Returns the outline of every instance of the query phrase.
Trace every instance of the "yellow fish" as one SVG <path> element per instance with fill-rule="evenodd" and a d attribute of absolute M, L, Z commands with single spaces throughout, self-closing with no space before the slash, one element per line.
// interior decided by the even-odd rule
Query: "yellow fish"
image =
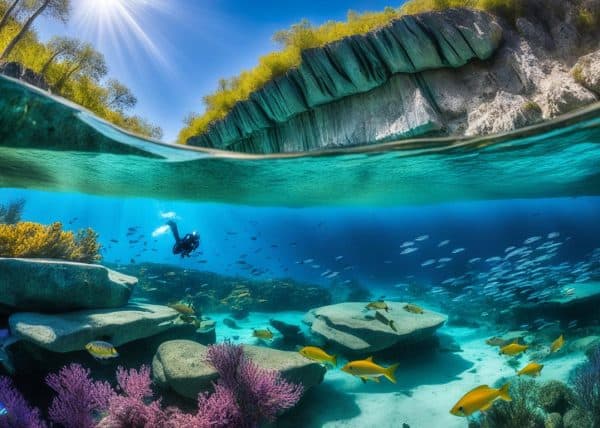
<path fill-rule="evenodd" d="M 560 350 L 563 347 L 564 343 L 564 338 L 562 334 L 557 338 L 557 339 L 552 342 L 551 347 L 551 352 L 556 352 Z"/>
<path fill-rule="evenodd" d="M 404 307 L 405 310 L 411 313 L 420 314 L 424 314 L 424 310 L 420 307 L 416 305 L 412 304 L 406 304 Z"/>
<path fill-rule="evenodd" d="M 271 340 L 273 337 L 273 333 L 268 329 L 254 329 L 253 332 L 253 336 L 260 339 L 267 340 Z"/>
<path fill-rule="evenodd" d="M 337 366 L 337 360 L 336 356 L 330 355 L 320 348 L 311 346 L 306 346 L 299 350 L 300 354 L 309 359 L 322 363 L 328 363 L 335 367 Z"/>
<path fill-rule="evenodd" d="M 531 362 L 528 364 L 523 368 L 517 372 L 518 377 L 519 376 L 523 375 L 535 377 L 539 376 L 544 365 L 539 364 L 534 362 Z"/>
<path fill-rule="evenodd" d="M 386 312 L 390 311 L 388 305 L 382 300 L 377 301 L 371 302 L 366 305 L 366 309 L 369 310 L 385 310 Z"/>
<path fill-rule="evenodd" d="M 379 383 L 379 377 L 383 376 L 393 383 L 396 383 L 396 379 L 394 374 L 399 365 L 400 364 L 394 364 L 386 368 L 374 363 L 372 357 L 370 357 L 364 360 L 358 360 L 347 363 L 341 370 L 359 378 L 366 383 L 368 379 Z"/>
<path fill-rule="evenodd" d="M 109 359 L 118 357 L 119 355 L 116 349 L 111 343 L 103 341 L 92 341 L 85 345 L 85 349 L 96 359 Z"/>
<path fill-rule="evenodd" d="M 478 411 L 485 411 L 489 409 L 495 400 L 499 398 L 508 401 L 512 401 L 512 400 L 509 394 L 509 384 L 506 384 L 499 389 L 491 388 L 486 385 L 482 385 L 473 389 L 465 394 L 454 406 L 450 411 L 451 414 L 458 416 L 467 417 Z"/>
<path fill-rule="evenodd" d="M 194 305 L 190 305 L 182 303 L 175 303 L 171 304 L 168 304 L 168 308 L 169 307 L 177 312 L 181 314 L 189 315 L 193 315 L 195 314 L 195 310 L 193 306 Z"/>
<path fill-rule="evenodd" d="M 528 345 L 521 345 L 517 343 L 512 343 L 510 344 L 505 346 L 500 349 L 500 354 L 508 355 L 511 356 L 515 356 L 520 354 L 528 349 Z"/>

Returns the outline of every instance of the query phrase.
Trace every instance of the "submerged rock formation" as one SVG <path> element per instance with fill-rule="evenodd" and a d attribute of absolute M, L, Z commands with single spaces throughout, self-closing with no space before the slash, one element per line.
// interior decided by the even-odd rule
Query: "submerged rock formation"
<path fill-rule="evenodd" d="M 176 311 L 165 306 L 145 304 L 136 304 L 113 310 L 109 309 L 79 311 L 53 315 L 27 312 L 14 314 L 9 317 L 9 324 L 12 333 L 17 339 L 21 339 L 53 352 L 58 352 L 62 353 L 83 350 L 86 344 L 95 340 L 107 340 L 117 346 L 143 338 L 153 336 L 173 328 L 179 315 Z"/>
<path fill-rule="evenodd" d="M 152 364 L 152 371 L 155 383 L 164 388 L 170 388 L 181 396 L 195 400 L 200 392 L 204 392 L 212 389 L 212 384 L 218 377 L 217 371 L 205 361 L 206 357 L 207 347 L 195 342 L 187 340 L 173 340 L 164 343 L 159 347 Z M 266 369 L 279 371 L 287 381 L 301 384 L 306 390 L 322 382 L 326 369 L 321 365 L 305 358 L 296 352 L 281 351 L 265 347 L 243 345 L 244 352 L 246 356 L 260 367 Z"/>
<path fill-rule="evenodd" d="M 138 280 L 134 277 L 125 275 L 100 265 L 96 265 L 55 260 L 33 259 L 0 258 L 0 307 L 6 312 L 26 311 L 57 312 L 76 309 L 97 308 L 113 308 L 125 306 Z"/>
<path fill-rule="evenodd" d="M 364 312 L 367 302 L 352 302 L 336 304 L 315 309 L 307 314 L 304 321 L 310 325 L 311 332 L 323 338 L 329 343 L 338 347 L 343 351 L 354 354 L 369 354 L 383 350 L 399 344 L 416 343 L 430 338 L 438 328 L 442 326 L 447 318 L 443 315 L 426 309 L 423 313 L 415 313 L 405 310 L 406 303 L 392 302 L 386 302 L 389 308 L 388 312 L 378 311 Z"/>
<path fill-rule="evenodd" d="M 570 71 L 579 56 L 598 48 L 598 28 L 581 30 L 577 11 L 572 0 L 540 5 L 533 0 L 531 10 L 513 23 L 487 13 L 465 9 L 454 9 L 403 17 L 382 28 L 367 34 L 349 37 L 325 46 L 303 52 L 301 65 L 254 92 L 248 100 L 239 102 L 225 118 L 212 124 L 206 132 L 188 140 L 188 144 L 242 152 L 262 153 L 295 152 L 378 143 L 405 138 L 432 135 L 476 135 L 506 131 L 532 124 L 597 101 L 600 94 L 595 92 L 593 70 L 597 70 L 598 56 L 590 56 L 580 67 L 582 79 L 575 79 Z"/>

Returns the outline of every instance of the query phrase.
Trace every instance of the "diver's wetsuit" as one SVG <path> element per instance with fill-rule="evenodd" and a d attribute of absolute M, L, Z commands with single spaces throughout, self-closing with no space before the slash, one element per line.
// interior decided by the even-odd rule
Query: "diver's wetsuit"
<path fill-rule="evenodd" d="M 183 238 L 180 238 L 177 226 L 174 221 L 170 220 L 167 223 L 171 229 L 175 240 L 176 241 L 174 245 L 172 250 L 173 254 L 180 254 L 182 258 L 187 256 L 188 258 L 190 254 L 198 248 L 200 243 L 200 237 L 195 231 L 191 233 L 186 234 Z"/>

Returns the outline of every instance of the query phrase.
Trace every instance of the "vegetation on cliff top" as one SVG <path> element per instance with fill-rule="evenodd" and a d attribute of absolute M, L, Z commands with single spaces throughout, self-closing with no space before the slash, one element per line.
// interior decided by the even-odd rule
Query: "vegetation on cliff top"
<path fill-rule="evenodd" d="M 349 10 L 346 22 L 329 21 L 319 26 L 314 26 L 307 20 L 303 20 L 287 29 L 275 33 L 273 40 L 279 44 L 281 49 L 260 57 L 255 68 L 243 71 L 237 76 L 219 80 L 217 90 L 203 98 L 204 110 L 202 114 L 190 114 L 184 121 L 185 127 L 180 131 L 178 142 L 184 144 L 190 138 L 206 131 L 212 123 L 224 118 L 238 102 L 248 99 L 251 94 L 273 79 L 300 65 L 301 61 L 301 52 L 307 49 L 319 47 L 352 35 L 364 34 L 387 25 L 392 21 L 402 16 L 453 7 L 465 7 L 488 11 L 505 17 L 511 21 L 522 14 L 526 0 L 410 0 L 398 9 L 389 7 L 380 12 L 367 12 L 360 14 Z M 595 21 L 595 13 L 582 7 L 580 15 L 586 22 Z"/>
<path fill-rule="evenodd" d="M 90 110 L 99 116 L 118 126 L 138 134 L 155 138 L 161 138 L 162 130 L 140 117 L 127 113 L 137 104 L 137 99 L 125 85 L 113 79 L 106 79 L 108 68 L 103 55 L 89 44 L 73 38 L 55 37 L 45 44 L 39 40 L 33 26 L 37 18 L 44 15 L 65 22 L 69 19 L 71 0 L 0 0 L 0 63 L 13 61 L 21 64 L 42 76 L 48 84 L 53 93 L 60 95 Z"/>

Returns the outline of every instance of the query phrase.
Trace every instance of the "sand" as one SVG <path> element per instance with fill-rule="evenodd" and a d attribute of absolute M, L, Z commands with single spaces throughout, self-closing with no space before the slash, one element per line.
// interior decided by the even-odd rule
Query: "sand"
<path fill-rule="evenodd" d="M 461 345 L 462 352 L 434 352 L 404 361 L 396 373 L 398 384 L 393 384 L 384 379 L 379 384 L 370 382 L 366 384 L 338 369 L 328 371 L 323 384 L 309 391 L 300 405 L 279 420 L 277 427 L 331 428 L 338 427 L 356 428 L 375 427 L 381 428 L 401 427 L 404 422 L 412 428 L 430 427 L 467 428 L 467 420 L 450 414 L 449 410 L 464 393 L 477 386 L 484 384 L 492 385 L 503 378 L 509 378 L 515 376 L 515 370 L 506 364 L 507 357 L 499 356 L 497 348 L 486 345 L 484 339 L 502 332 L 467 328 L 442 327 L 438 333 L 451 336 Z M 280 312 L 278 313 L 252 313 L 249 318 L 237 323 L 243 328 L 235 330 L 226 327 L 220 322 L 225 316 L 213 316 L 218 322 L 217 341 L 237 336 L 236 343 L 261 344 L 258 340 L 252 337 L 252 328 L 266 328 L 270 317 L 299 325 L 304 314 L 300 312 Z M 538 381 L 554 379 L 566 382 L 572 367 L 586 360 L 582 352 L 555 356 L 544 362 L 545 366 Z M 525 354 L 521 359 L 520 368 L 529 361 Z"/>

